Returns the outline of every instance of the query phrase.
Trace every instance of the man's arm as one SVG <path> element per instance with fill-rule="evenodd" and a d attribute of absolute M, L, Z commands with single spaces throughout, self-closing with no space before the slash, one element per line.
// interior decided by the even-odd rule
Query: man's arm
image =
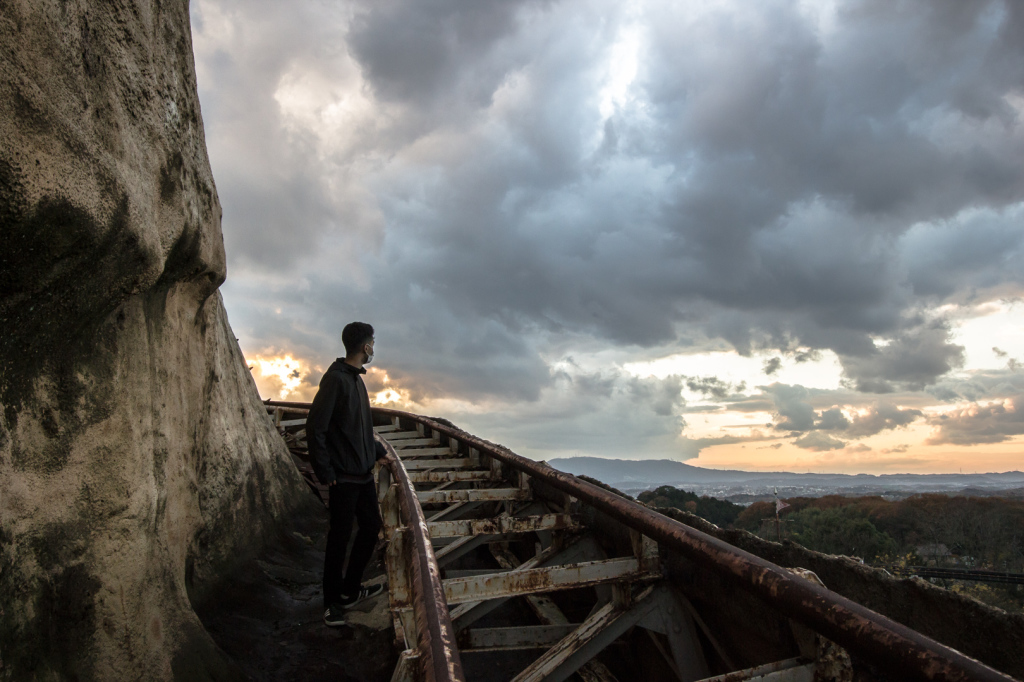
<path fill-rule="evenodd" d="M 374 440 L 375 450 L 375 460 L 379 460 L 386 456 L 386 450 L 382 443 L 376 439 Z"/>
<path fill-rule="evenodd" d="M 327 432 L 337 399 L 339 390 L 339 379 L 330 372 L 325 374 L 320 384 L 319 389 L 312 402 L 306 423 L 306 431 L 308 448 L 314 473 L 321 484 L 332 485 L 336 479 L 336 475 L 330 463 L 330 458 L 326 445 Z"/>

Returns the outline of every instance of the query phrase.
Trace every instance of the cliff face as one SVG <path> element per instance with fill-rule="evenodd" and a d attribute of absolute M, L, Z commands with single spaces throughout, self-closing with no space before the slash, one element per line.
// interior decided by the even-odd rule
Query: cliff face
<path fill-rule="evenodd" d="M 235 559 L 250 554 L 281 517 L 311 501 L 261 405 L 216 290 L 226 275 L 219 206 L 206 152 L 193 65 L 187 0 L 8 0 L 0 5 L 0 541 L 0 679 L 226 679 L 234 672 L 203 630 L 191 607 Z"/>

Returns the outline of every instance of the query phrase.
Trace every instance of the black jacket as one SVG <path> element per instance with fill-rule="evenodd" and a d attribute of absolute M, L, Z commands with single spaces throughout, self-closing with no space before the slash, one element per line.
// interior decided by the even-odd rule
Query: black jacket
<path fill-rule="evenodd" d="M 384 455 L 384 448 L 374 440 L 372 419 L 367 392 L 360 375 L 365 373 L 365 369 L 353 367 L 339 358 L 329 368 L 321 380 L 318 392 L 314 398 L 306 422 L 307 441 L 314 471 L 319 481 L 325 485 L 336 480 L 355 482 L 370 480 L 375 460 Z"/>

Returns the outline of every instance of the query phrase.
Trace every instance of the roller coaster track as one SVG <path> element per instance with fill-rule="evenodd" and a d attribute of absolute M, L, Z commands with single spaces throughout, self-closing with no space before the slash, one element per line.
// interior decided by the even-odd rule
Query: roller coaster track
<path fill-rule="evenodd" d="M 385 533 L 389 599 L 400 654 L 392 681 L 460 682 L 466 680 L 531 682 L 579 679 L 589 682 L 651 680 L 735 682 L 750 680 L 789 682 L 836 679 L 1009 681 L 1010 677 L 827 589 L 811 571 L 783 568 L 585 480 L 522 457 L 439 420 L 390 409 L 374 408 L 374 430 L 388 452 L 376 475 Z M 312 477 L 305 440 L 306 403 L 265 402 L 308 483 L 326 499 L 325 490 Z"/>

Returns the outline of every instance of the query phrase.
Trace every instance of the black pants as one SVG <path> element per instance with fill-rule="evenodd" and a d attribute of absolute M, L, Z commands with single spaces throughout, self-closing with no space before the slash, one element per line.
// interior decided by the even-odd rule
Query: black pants
<path fill-rule="evenodd" d="M 354 595 L 360 588 L 363 573 L 371 557 L 382 523 L 379 511 L 374 481 L 362 484 L 341 482 L 329 487 L 329 504 L 330 524 L 325 555 L 323 581 L 323 593 L 325 608 L 338 601 L 341 595 Z M 353 526 L 353 520 L 357 521 L 358 527 L 346 571 L 344 567 L 345 555 Z"/>

